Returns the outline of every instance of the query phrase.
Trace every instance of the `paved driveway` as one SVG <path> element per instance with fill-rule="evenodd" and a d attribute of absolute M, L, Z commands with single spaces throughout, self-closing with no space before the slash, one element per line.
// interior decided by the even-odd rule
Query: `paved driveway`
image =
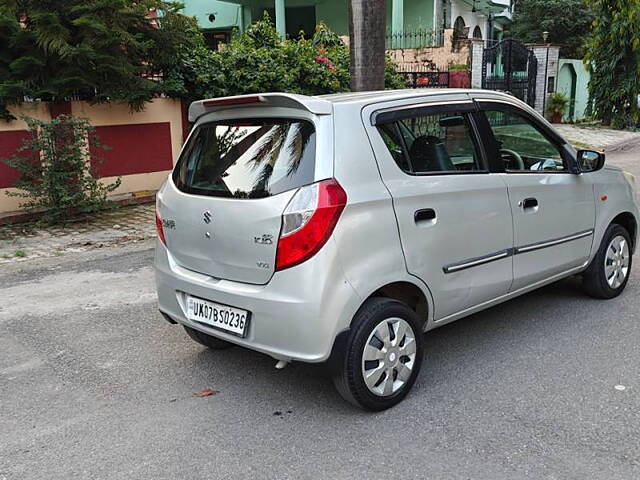
<path fill-rule="evenodd" d="M 567 280 L 427 334 L 425 364 L 412 394 L 397 408 L 378 414 L 363 413 L 344 403 L 314 367 L 296 364 L 276 372 L 273 359 L 240 349 L 212 353 L 192 342 L 178 326 L 167 325 L 157 312 L 153 283 L 151 242 L 144 241 L 136 245 L 3 265 L 0 271 L 0 480 L 50 479 L 305 478 L 527 479 L 640 479 L 640 278 L 636 268 L 625 295 L 608 303 L 585 298 L 576 279 Z M 192 394 L 208 387 L 220 393 L 200 399 Z"/>

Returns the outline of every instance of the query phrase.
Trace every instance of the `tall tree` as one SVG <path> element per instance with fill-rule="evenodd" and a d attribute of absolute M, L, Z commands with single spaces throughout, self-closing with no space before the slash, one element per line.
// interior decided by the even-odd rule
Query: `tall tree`
<path fill-rule="evenodd" d="M 511 32 L 514 38 L 527 43 L 540 43 L 543 39 L 543 32 L 549 32 L 549 42 L 561 45 L 561 54 L 563 58 L 582 58 L 584 54 L 584 45 L 589 34 L 593 20 L 593 14 L 583 0 L 519 0 L 514 7 L 514 14 Z"/>
<path fill-rule="evenodd" d="M 386 21 L 386 0 L 349 0 L 350 34 L 350 56 L 351 90 L 356 91 L 381 90 L 385 88 L 385 43 Z"/>
<path fill-rule="evenodd" d="M 592 104 L 593 113 L 607 124 L 613 124 L 618 127 L 623 127 L 629 123 L 637 124 L 640 120 L 640 113 L 638 105 L 640 90 L 640 0 L 588 0 L 596 16 L 593 27 L 592 37 L 588 45 L 586 58 L 591 76 L 589 87 Z"/>
<path fill-rule="evenodd" d="M 182 4 L 160 0 L 2 0 L 0 6 L 0 104 L 18 103 L 25 97 L 53 101 L 62 101 L 79 97 L 99 102 L 113 100 L 127 103 L 133 108 L 138 109 L 155 95 L 166 92 L 170 86 L 163 83 L 157 76 L 174 65 L 181 50 L 193 42 L 202 41 L 195 20 L 179 14 Z"/>

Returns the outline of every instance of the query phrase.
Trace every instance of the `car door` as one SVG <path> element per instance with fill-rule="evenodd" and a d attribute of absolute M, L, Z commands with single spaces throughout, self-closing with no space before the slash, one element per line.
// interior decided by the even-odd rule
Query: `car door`
<path fill-rule="evenodd" d="M 588 176 L 571 173 L 572 150 L 552 128 L 535 115 L 517 106 L 501 102 L 480 101 L 479 105 L 487 127 L 486 142 L 487 150 L 495 170 L 501 172 L 508 189 L 514 229 L 513 261 L 514 279 L 511 291 L 517 290 L 582 267 L 588 260 L 592 246 L 595 217 L 595 206 L 593 188 Z"/>
<path fill-rule="evenodd" d="M 507 293 L 512 281 L 510 250 L 512 243 L 512 223 L 506 187 L 501 177 L 489 173 L 475 124 L 475 104 L 469 100 L 447 102 L 440 105 L 406 105 L 373 112 L 369 132 L 383 180 L 392 197 L 408 272 L 424 280 L 433 295 L 435 321 L 445 320 L 456 314 Z"/>

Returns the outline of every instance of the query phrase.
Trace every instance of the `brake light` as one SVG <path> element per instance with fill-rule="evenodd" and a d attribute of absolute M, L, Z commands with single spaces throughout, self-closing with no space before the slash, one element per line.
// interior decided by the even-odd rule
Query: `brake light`
<path fill-rule="evenodd" d="M 328 179 L 299 189 L 286 207 L 282 217 L 282 229 L 277 248 L 276 261 L 276 271 L 282 270 L 295 266 L 309 259 L 319 251 L 331 235 L 346 204 L 347 198 L 346 193 L 335 179 Z"/>
<path fill-rule="evenodd" d="M 159 213 L 158 207 L 156 206 L 155 220 L 158 237 L 162 243 L 166 246 L 166 242 L 164 232 L 162 220 Z"/>
<path fill-rule="evenodd" d="M 203 107 L 208 108 L 223 106 L 242 105 L 246 104 L 261 103 L 265 101 L 263 96 L 255 95 L 253 96 L 247 96 L 226 98 L 209 100 L 203 102 Z"/>

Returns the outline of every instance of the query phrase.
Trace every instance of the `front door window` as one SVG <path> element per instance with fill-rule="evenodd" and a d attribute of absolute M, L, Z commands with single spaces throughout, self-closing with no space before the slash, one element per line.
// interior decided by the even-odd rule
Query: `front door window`
<path fill-rule="evenodd" d="M 510 111 L 488 111 L 484 112 L 492 129 L 499 148 L 504 167 L 507 172 L 566 172 L 567 169 L 559 150 L 544 134 L 525 117 Z"/>

